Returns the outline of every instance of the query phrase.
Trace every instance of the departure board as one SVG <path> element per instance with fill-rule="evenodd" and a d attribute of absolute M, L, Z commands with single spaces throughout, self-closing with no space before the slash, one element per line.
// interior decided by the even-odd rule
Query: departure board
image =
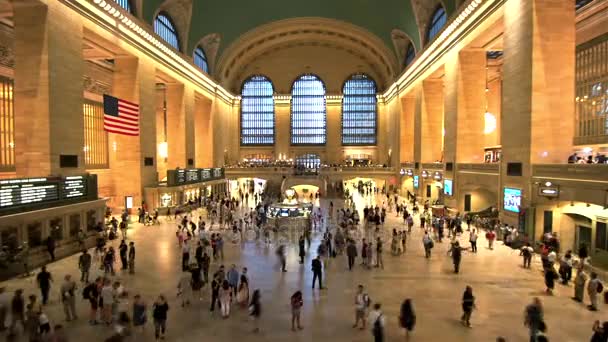
<path fill-rule="evenodd" d="M 59 186 L 60 182 L 58 178 L 26 178 L 24 179 L 8 179 L 0 181 L 0 208 L 10 207 L 14 206 L 30 204 L 34 203 L 58 200 L 60 196 Z"/>
<path fill-rule="evenodd" d="M 87 179 L 83 176 L 69 176 L 62 179 L 62 190 L 61 197 L 65 199 L 69 199 L 83 197 L 87 196 Z"/>
<path fill-rule="evenodd" d="M 181 169 L 167 170 L 167 186 L 177 186 L 198 183 L 206 181 L 216 180 L 224 178 L 224 168 L 215 168 L 211 169 L 207 168 L 208 169 Z"/>

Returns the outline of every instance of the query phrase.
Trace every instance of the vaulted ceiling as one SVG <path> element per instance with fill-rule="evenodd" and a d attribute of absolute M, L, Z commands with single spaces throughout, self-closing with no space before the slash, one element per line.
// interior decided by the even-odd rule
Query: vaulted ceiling
<path fill-rule="evenodd" d="M 417 52 L 426 43 L 424 37 L 430 19 L 437 6 L 442 6 L 450 16 L 464 0 L 312 0 L 304 1 L 264 0 L 260 1 L 238 0 L 131 0 L 138 14 L 145 21 L 152 25 L 155 16 L 161 11 L 166 12 L 172 19 L 178 31 L 182 52 L 190 57 L 195 48 L 200 45 L 204 47 L 209 59 L 212 74 L 221 81 L 226 79 L 226 68 L 234 62 L 226 55 L 242 53 L 234 45 L 249 43 L 242 37 L 256 38 L 250 33 L 263 34 L 266 27 L 272 28 L 278 35 L 290 33 L 279 33 L 276 28 L 276 22 L 294 22 L 301 18 L 319 18 L 321 22 L 331 22 L 331 20 L 349 25 L 364 34 L 362 40 L 368 41 L 380 55 L 386 52 L 391 55 L 375 62 L 368 69 L 365 65 L 369 58 L 363 57 L 364 53 L 348 46 L 342 46 L 334 39 L 331 43 L 315 42 L 319 37 L 308 35 L 309 42 L 304 42 L 304 35 L 299 36 L 299 49 L 307 45 L 315 49 L 318 44 L 325 47 L 317 51 L 326 53 L 329 45 L 336 46 L 338 50 L 360 57 L 361 61 L 351 61 L 355 64 L 364 66 L 361 71 L 378 74 L 378 70 L 389 68 L 389 76 L 383 75 L 382 78 L 394 77 L 401 71 L 405 50 L 403 42 L 413 44 Z M 279 49 L 285 53 L 286 43 L 282 42 Z M 251 56 L 268 55 L 268 50 Z M 222 71 L 213 67 L 222 64 Z M 380 83 L 389 82 L 383 78 Z M 352 39 L 347 45 L 353 43 Z"/>

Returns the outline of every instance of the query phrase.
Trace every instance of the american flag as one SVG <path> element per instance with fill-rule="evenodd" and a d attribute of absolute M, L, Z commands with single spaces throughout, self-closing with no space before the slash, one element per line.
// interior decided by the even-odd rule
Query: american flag
<path fill-rule="evenodd" d="M 135 136 L 139 136 L 139 105 L 108 95 L 103 94 L 104 116 L 104 130 L 108 132 L 125 135 Z"/>

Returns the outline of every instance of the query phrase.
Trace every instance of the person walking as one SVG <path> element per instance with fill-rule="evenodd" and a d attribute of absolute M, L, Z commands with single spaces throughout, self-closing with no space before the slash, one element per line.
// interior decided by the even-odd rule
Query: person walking
<path fill-rule="evenodd" d="M 204 252 L 201 261 L 201 268 L 203 276 L 204 283 L 207 284 L 209 281 L 209 274 L 210 262 L 211 260 L 209 256 L 206 252 Z"/>
<path fill-rule="evenodd" d="M 477 241 L 478 235 L 476 229 L 471 229 L 469 239 L 471 247 L 471 250 L 473 253 L 477 253 Z"/>
<path fill-rule="evenodd" d="M 226 277 L 229 284 L 233 293 L 234 297 L 236 297 L 238 290 L 239 277 L 239 273 L 237 269 L 235 264 L 232 264 L 230 269 L 228 271 Z"/>
<path fill-rule="evenodd" d="M 545 330 L 544 316 L 544 312 L 542 304 L 539 298 L 534 297 L 532 303 L 526 306 L 525 311 L 524 325 L 529 328 L 529 332 L 530 342 L 534 342 L 537 341 L 536 337 L 540 332 Z"/>
<path fill-rule="evenodd" d="M 66 317 L 66 321 L 70 321 L 78 319 L 76 312 L 75 304 L 75 296 L 77 287 L 75 282 L 71 279 L 71 275 L 66 275 L 60 289 L 64 312 Z"/>
<path fill-rule="evenodd" d="M 121 242 L 119 246 L 119 254 L 121 262 L 121 270 L 127 270 L 128 262 L 128 247 L 125 241 L 126 240 L 121 240 Z"/>
<path fill-rule="evenodd" d="M 530 268 L 533 253 L 533 249 L 530 244 L 531 243 L 527 243 L 523 246 L 521 250 L 521 254 L 523 257 L 523 267 L 526 268 Z"/>
<path fill-rule="evenodd" d="M 425 258 L 430 258 L 431 256 L 431 251 L 434 246 L 433 240 L 432 239 L 428 231 L 425 230 L 425 231 L 424 235 L 422 239 L 423 245 L 425 252 Z"/>
<path fill-rule="evenodd" d="M 347 253 L 349 271 L 352 271 L 352 268 L 355 263 L 355 259 L 357 256 L 357 249 L 353 240 L 349 238 L 348 243 L 348 244 L 346 248 L 346 255 Z"/>
<path fill-rule="evenodd" d="M 374 342 L 384 342 L 384 336 L 385 318 L 383 313 L 381 310 L 381 303 L 375 303 L 373 309 L 369 314 L 368 323 L 371 328 L 372 334 L 374 338 Z"/>
<path fill-rule="evenodd" d="M 362 261 L 361 265 L 366 266 L 367 266 L 367 243 L 365 238 L 363 239 L 362 240 L 362 244 L 361 253 Z"/>
<path fill-rule="evenodd" d="M 228 281 L 224 280 L 221 287 L 219 291 L 219 298 L 221 313 L 223 318 L 225 319 L 229 317 L 230 313 L 232 297 L 232 292 L 231 287 Z"/>
<path fill-rule="evenodd" d="M 95 282 L 91 282 L 87 284 L 83 290 L 83 298 L 89 301 L 90 306 L 89 321 L 89 325 L 95 325 L 98 323 L 97 318 L 97 314 L 99 303 L 99 293 L 100 289 L 99 288 L 101 284 L 101 278 L 96 278 Z"/>
<path fill-rule="evenodd" d="M 304 259 L 306 254 L 305 249 L 305 239 L 303 235 L 301 236 L 300 237 L 298 243 L 299 250 L 300 264 L 304 264 Z"/>
<path fill-rule="evenodd" d="M 78 266 L 81 272 L 81 276 L 80 281 L 83 282 L 88 283 L 89 281 L 89 273 L 92 261 L 92 257 L 91 256 L 86 249 L 85 249 L 79 257 Z"/>
<path fill-rule="evenodd" d="M 292 331 L 296 331 L 296 327 L 299 330 L 303 329 L 300 322 L 301 309 L 303 305 L 303 299 L 301 291 L 296 291 L 291 297 L 291 302 L 292 318 L 291 323 L 292 327 Z"/>
<path fill-rule="evenodd" d="M 144 330 L 144 327 L 147 321 L 147 308 L 146 304 L 139 294 L 135 294 L 132 309 L 132 315 L 133 321 L 134 331 L 141 334 Z"/>
<path fill-rule="evenodd" d="M 189 269 L 182 272 L 177 285 L 178 296 L 181 297 L 181 306 L 184 307 L 190 305 L 192 297 L 192 274 Z"/>
<path fill-rule="evenodd" d="M 9 328 L 8 337 L 16 337 L 19 330 L 24 328 L 25 324 L 25 301 L 23 297 L 23 289 L 17 289 L 14 294 L 10 304 L 11 306 L 11 323 Z"/>
<path fill-rule="evenodd" d="M 41 292 L 42 302 L 45 306 L 48 302 L 50 288 L 53 281 L 53 279 L 51 273 L 47 271 L 46 266 L 42 266 L 40 271 L 37 276 L 37 282 Z"/>
<path fill-rule="evenodd" d="M 261 315 L 261 310 L 260 297 L 261 299 L 260 290 L 256 289 L 253 293 L 250 305 L 249 306 L 249 312 L 251 317 L 252 317 L 254 329 L 253 330 L 254 333 L 258 333 L 260 331 L 259 326 L 259 322 Z"/>
<path fill-rule="evenodd" d="M 161 293 L 153 305 L 153 315 L 155 331 L 155 336 L 156 340 L 164 339 L 166 332 L 167 313 L 169 309 L 169 306 L 165 298 Z"/>
<path fill-rule="evenodd" d="M 322 280 L 323 279 L 322 270 L 323 270 L 321 261 L 320 256 L 317 256 L 316 258 L 312 260 L 312 268 L 313 276 L 312 287 L 314 290 L 315 283 L 318 278 L 319 288 L 320 290 L 323 289 Z"/>
<path fill-rule="evenodd" d="M 47 252 L 48 250 L 49 256 L 50 254 L 51 261 L 55 261 L 55 253 L 56 243 L 54 237 L 51 235 L 49 235 L 46 240 Z"/>
<path fill-rule="evenodd" d="M 412 300 L 408 298 L 409 299 L 405 299 L 401 306 L 400 310 L 400 314 L 399 318 L 400 326 L 405 329 L 406 341 L 409 341 L 410 334 L 413 330 L 416 322 L 416 318 L 415 313 L 413 307 Z"/>
<path fill-rule="evenodd" d="M 598 311 L 598 294 L 603 291 L 603 286 L 598 278 L 597 274 L 593 271 L 590 276 L 590 279 L 587 285 L 587 292 L 591 303 L 588 307 L 589 310 L 594 311 Z"/>
<path fill-rule="evenodd" d="M 552 265 L 545 267 L 544 273 L 544 277 L 546 288 L 546 292 L 548 295 L 552 295 L 553 293 L 554 288 L 555 284 L 555 280 L 559 278 L 559 276 Z"/>
<path fill-rule="evenodd" d="M 214 274 L 213 279 L 211 283 L 211 303 L 210 310 L 212 313 L 215 309 L 216 302 L 218 301 L 219 294 L 220 288 L 222 283 L 218 274 Z"/>
<path fill-rule="evenodd" d="M 466 249 L 461 247 L 460 248 L 459 241 L 456 240 L 451 246 L 450 250 L 447 252 L 450 253 L 453 261 L 454 269 L 454 273 L 459 273 L 459 269 L 462 255 L 462 251 Z"/>
<path fill-rule="evenodd" d="M 277 256 L 278 256 L 281 267 L 281 271 L 283 272 L 287 272 L 286 267 L 286 263 L 285 246 L 286 245 L 282 244 L 280 245 L 279 245 L 276 251 Z"/>
<path fill-rule="evenodd" d="M 136 253 L 134 243 L 132 240 L 129 244 L 128 258 L 128 262 L 129 274 L 134 274 L 135 272 L 135 257 Z"/>
<path fill-rule="evenodd" d="M 466 286 L 462 299 L 462 305 L 463 315 L 461 316 L 461 320 L 462 324 L 468 327 L 471 327 L 470 320 L 472 312 L 475 307 L 475 298 L 473 294 L 473 290 L 471 286 Z"/>
<path fill-rule="evenodd" d="M 581 269 L 577 272 L 577 274 L 574 281 L 574 295 L 573 299 L 579 302 L 583 302 L 584 298 L 584 294 L 585 286 L 587 280 L 587 276 L 585 272 Z"/>
<path fill-rule="evenodd" d="M 371 302 L 369 295 L 364 291 L 364 286 L 360 284 L 357 289 L 357 292 L 355 296 L 355 322 L 352 328 L 356 328 L 359 326 L 359 322 L 361 322 L 360 330 L 364 330 L 366 326 L 366 314 Z"/>
<path fill-rule="evenodd" d="M 381 237 L 378 237 L 376 243 L 376 266 L 374 267 L 380 267 L 378 268 L 384 269 L 383 258 L 383 243 L 380 238 Z"/>
<path fill-rule="evenodd" d="M 486 238 L 488 242 L 488 248 L 491 250 L 493 250 L 493 244 L 496 237 L 495 231 L 491 230 L 486 233 Z"/>
<path fill-rule="evenodd" d="M 184 243 L 182 245 L 182 271 L 187 271 L 189 267 L 190 249 L 189 245 L 189 241 L 184 241 Z"/>

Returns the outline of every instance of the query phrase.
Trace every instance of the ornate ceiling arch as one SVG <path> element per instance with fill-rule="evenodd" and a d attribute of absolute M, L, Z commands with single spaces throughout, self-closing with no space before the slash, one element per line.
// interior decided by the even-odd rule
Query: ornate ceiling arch
<path fill-rule="evenodd" d="M 268 68 L 287 74 L 286 78 L 295 79 L 297 73 L 316 72 L 328 85 L 328 91 L 335 91 L 341 87 L 343 80 L 355 71 L 368 74 L 376 80 L 380 91 L 390 84 L 399 72 L 399 64 L 395 56 L 379 37 L 358 26 L 334 19 L 314 17 L 305 17 L 282 20 L 260 26 L 244 34 L 228 46 L 217 61 L 214 74 L 219 81 L 228 88 L 234 91 L 239 89 L 242 82 L 253 73 L 267 73 L 272 70 L 259 70 L 265 67 L 263 60 L 272 61 Z M 277 82 L 270 76 L 280 92 L 291 86 L 285 82 Z M 344 65 L 349 65 L 349 70 L 343 72 L 339 69 Z"/>

